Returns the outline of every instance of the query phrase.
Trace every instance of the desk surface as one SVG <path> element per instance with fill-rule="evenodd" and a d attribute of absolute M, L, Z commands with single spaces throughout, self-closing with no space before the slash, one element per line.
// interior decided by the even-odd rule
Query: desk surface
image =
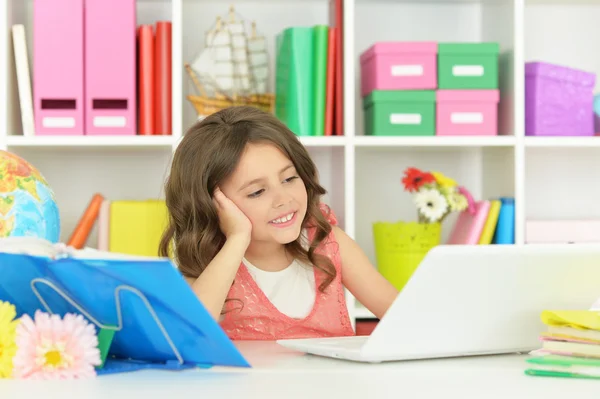
<path fill-rule="evenodd" d="M 578 398 L 597 398 L 600 391 L 600 381 L 525 376 L 523 372 L 526 367 L 525 355 L 510 355 L 366 364 L 308 355 L 283 348 L 273 342 L 237 342 L 238 347 L 254 368 L 244 369 L 221 367 L 173 372 L 150 370 L 114 375 L 108 375 L 85 381 L 43 382 L 0 380 L 0 391 L 5 398 L 86 398 L 116 399 L 137 394 L 143 398 L 258 398 L 304 399 L 329 398 L 408 398 L 413 397 L 436 398 L 484 398 L 488 399 L 525 398 L 563 399 L 574 395 Z"/>

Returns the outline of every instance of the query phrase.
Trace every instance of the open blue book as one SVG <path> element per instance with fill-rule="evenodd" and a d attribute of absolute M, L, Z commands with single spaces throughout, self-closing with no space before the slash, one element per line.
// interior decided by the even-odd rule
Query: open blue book
<path fill-rule="evenodd" d="M 229 366 L 251 367 L 236 347 L 198 299 L 170 259 L 129 256 L 88 249 L 76 251 L 35 238 L 2 238 L 0 242 L 0 300 L 15 304 L 18 315 L 27 314 L 33 317 L 36 310 L 62 315 L 69 313 L 81 314 L 96 326 L 99 334 L 109 332 L 111 339 L 106 361 L 97 374 L 130 371 L 147 368 L 181 369 L 195 367 Z"/>

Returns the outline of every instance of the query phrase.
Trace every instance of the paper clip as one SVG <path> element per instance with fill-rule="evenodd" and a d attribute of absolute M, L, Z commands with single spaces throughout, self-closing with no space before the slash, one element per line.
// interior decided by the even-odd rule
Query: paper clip
<path fill-rule="evenodd" d="M 102 329 L 118 331 L 122 330 L 123 326 L 122 312 L 119 293 L 122 291 L 129 291 L 135 294 L 141 299 L 155 321 L 179 362 L 180 365 L 185 364 L 183 359 L 150 303 L 142 292 L 135 288 L 127 285 L 120 285 L 115 290 L 115 297 L 118 325 L 114 326 L 105 325 L 97 320 L 53 283 L 43 278 L 34 278 L 30 283 L 32 290 L 49 314 L 54 314 L 35 286 L 38 282 L 51 288 L 70 304 L 85 316 L 97 326 Z"/>

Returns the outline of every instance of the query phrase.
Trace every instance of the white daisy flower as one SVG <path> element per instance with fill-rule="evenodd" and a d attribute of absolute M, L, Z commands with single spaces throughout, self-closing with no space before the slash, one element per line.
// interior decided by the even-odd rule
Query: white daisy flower
<path fill-rule="evenodd" d="M 425 188 L 420 190 L 415 194 L 414 199 L 415 204 L 420 214 L 431 222 L 435 222 L 441 219 L 445 215 L 448 210 L 448 203 L 443 195 L 436 189 Z"/>

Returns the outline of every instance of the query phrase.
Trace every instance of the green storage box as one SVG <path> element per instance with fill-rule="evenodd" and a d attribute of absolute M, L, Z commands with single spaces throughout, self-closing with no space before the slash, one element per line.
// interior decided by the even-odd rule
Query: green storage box
<path fill-rule="evenodd" d="M 363 99 L 365 135 L 388 136 L 435 136 L 435 107 L 436 95 L 434 90 L 375 90 Z"/>
<path fill-rule="evenodd" d="M 438 46 L 438 89 L 498 89 L 498 64 L 499 44 L 490 42 L 488 43 L 440 43 Z"/>

